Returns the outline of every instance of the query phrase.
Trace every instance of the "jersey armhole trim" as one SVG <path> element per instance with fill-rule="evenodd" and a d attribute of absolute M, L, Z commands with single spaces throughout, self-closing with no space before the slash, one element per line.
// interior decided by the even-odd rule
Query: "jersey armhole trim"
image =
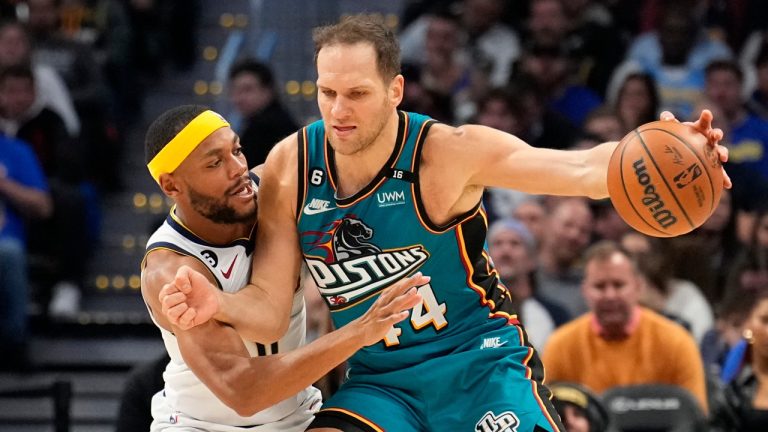
<path fill-rule="evenodd" d="M 297 225 L 301 218 L 303 204 L 306 199 L 307 189 L 307 141 L 307 127 L 303 127 L 297 134 L 298 140 L 297 167 L 298 165 L 297 180 L 297 188 L 296 217 Z"/>
<path fill-rule="evenodd" d="M 422 130 L 420 131 L 415 144 L 411 169 L 416 174 L 416 181 L 411 185 L 416 207 L 416 214 L 426 229 L 435 234 L 440 234 L 445 232 L 473 217 L 481 207 L 482 199 L 472 208 L 466 212 L 455 217 L 444 225 L 435 224 L 429 217 L 423 204 L 420 188 L 421 177 L 419 171 L 422 151 L 428 135 L 429 129 L 438 122 L 434 120 L 428 120 L 422 126 Z"/>

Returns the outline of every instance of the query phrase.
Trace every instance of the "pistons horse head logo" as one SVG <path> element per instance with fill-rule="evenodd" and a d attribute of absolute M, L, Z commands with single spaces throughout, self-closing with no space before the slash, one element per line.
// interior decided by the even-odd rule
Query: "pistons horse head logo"
<path fill-rule="evenodd" d="M 373 229 L 368 226 L 354 215 L 345 215 L 341 220 L 336 220 L 327 226 L 327 230 L 321 231 L 309 231 L 302 233 L 303 237 L 308 240 L 313 249 L 322 251 L 325 262 L 330 263 L 363 256 L 370 255 L 382 252 L 380 248 L 370 242 L 374 233 Z"/>
<path fill-rule="evenodd" d="M 346 214 L 341 218 L 330 221 L 319 230 L 301 232 L 305 263 L 320 292 L 332 309 L 349 307 L 396 281 L 406 277 L 424 264 L 430 256 L 422 244 L 414 244 L 387 249 L 382 249 L 380 244 L 374 244 L 374 230 L 354 214 Z M 386 239 L 378 238 L 386 246 Z"/>
<path fill-rule="evenodd" d="M 373 230 L 359 219 L 347 216 L 342 219 L 333 234 L 332 241 L 333 251 L 337 261 L 345 260 L 345 259 L 374 254 L 382 252 L 380 248 L 368 242 L 373 237 Z"/>

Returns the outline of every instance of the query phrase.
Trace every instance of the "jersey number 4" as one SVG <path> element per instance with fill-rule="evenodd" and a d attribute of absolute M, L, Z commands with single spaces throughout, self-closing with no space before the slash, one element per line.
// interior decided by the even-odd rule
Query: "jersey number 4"
<path fill-rule="evenodd" d="M 416 305 L 411 311 L 411 316 L 410 323 L 414 330 L 419 330 L 431 324 L 437 332 L 448 324 L 445 315 L 447 307 L 444 302 L 439 304 L 429 283 L 420 287 L 418 291 L 422 298 L 422 302 Z M 383 339 L 387 347 L 398 345 L 400 343 L 399 337 L 402 333 L 402 329 L 395 326 L 394 325 Z"/>

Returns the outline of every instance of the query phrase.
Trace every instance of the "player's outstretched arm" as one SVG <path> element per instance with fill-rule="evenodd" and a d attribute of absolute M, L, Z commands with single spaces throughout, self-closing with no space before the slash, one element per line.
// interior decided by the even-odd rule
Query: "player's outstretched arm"
<path fill-rule="evenodd" d="M 567 151 L 533 147 L 515 136 L 492 128 L 478 125 L 466 125 L 455 128 L 444 125 L 436 125 L 431 128 L 428 138 L 430 142 L 439 143 L 440 151 L 425 151 L 425 157 L 434 157 L 436 166 L 443 167 L 443 171 L 462 177 L 454 180 L 465 186 L 480 190 L 488 186 L 514 189 L 531 194 L 578 196 L 588 196 L 594 198 L 607 197 L 607 166 L 611 155 L 616 146 L 616 142 L 606 143 L 589 150 Z"/>
<path fill-rule="evenodd" d="M 429 283 L 428 277 L 418 274 L 401 281 L 383 291 L 377 300 L 365 314 L 340 329 L 325 335 L 311 343 L 288 353 L 250 358 L 238 334 L 233 328 L 214 320 L 186 331 L 180 330 L 176 334 L 182 354 L 186 362 L 200 380 L 223 402 L 242 416 L 250 416 L 295 394 L 315 382 L 362 347 L 379 342 L 395 324 L 407 318 L 410 309 L 422 300 L 415 287 Z"/>
<path fill-rule="evenodd" d="M 456 128 L 444 125 L 435 125 L 430 132 L 429 139 L 441 143 L 440 151 L 430 152 L 445 170 L 461 177 L 465 185 L 481 187 L 489 186 L 516 189 L 527 193 L 572 196 L 586 196 L 597 199 L 607 197 L 607 167 L 617 142 L 607 142 L 588 150 L 558 150 L 532 147 L 517 137 L 491 128 L 477 125 L 467 125 Z M 717 148 L 722 160 L 727 160 L 727 150 L 718 144 L 723 132 L 712 128 L 710 112 L 705 110 L 697 121 L 690 124 L 708 138 L 709 142 Z M 667 113 L 660 117 L 664 120 L 675 120 L 671 114 Z M 730 181 L 726 180 L 725 187 L 730 187 Z"/>

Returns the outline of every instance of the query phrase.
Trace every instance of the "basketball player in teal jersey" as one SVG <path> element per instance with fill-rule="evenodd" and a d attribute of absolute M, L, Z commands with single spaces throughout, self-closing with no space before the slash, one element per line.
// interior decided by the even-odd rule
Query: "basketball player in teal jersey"
<path fill-rule="evenodd" d="M 349 379 L 323 407 L 312 424 L 315 431 L 435 431 L 520 432 L 564 430 L 542 385 L 543 369 L 513 311 L 509 309 L 509 294 L 499 281 L 485 248 L 486 216 L 480 202 L 484 186 L 512 188 L 535 194 L 576 195 L 598 198 L 607 197 L 606 172 L 615 141 L 584 151 L 558 151 L 531 147 L 513 136 L 482 126 L 453 127 L 435 122 L 422 115 L 397 111 L 405 87 L 399 71 L 399 48 L 394 34 L 379 21 L 363 16 L 354 16 L 315 31 L 318 98 L 322 119 L 279 143 L 266 161 L 259 201 L 259 230 L 251 283 L 235 295 L 221 293 L 208 283 L 168 287 L 160 295 L 171 321 L 186 329 L 214 319 L 227 323 L 246 335 L 270 323 L 282 330 L 288 317 L 290 293 L 303 258 L 330 308 L 337 327 L 362 314 L 383 287 L 418 270 L 433 279 L 418 289 L 422 299 L 411 311 L 409 319 L 393 327 L 379 343 L 362 349 L 350 359 Z M 723 132 L 711 128 L 711 114 L 706 110 L 694 125 L 715 147 Z M 256 317 L 249 313 L 255 308 L 273 313 Z M 728 157 L 724 148 L 717 147 L 723 160 Z"/>

